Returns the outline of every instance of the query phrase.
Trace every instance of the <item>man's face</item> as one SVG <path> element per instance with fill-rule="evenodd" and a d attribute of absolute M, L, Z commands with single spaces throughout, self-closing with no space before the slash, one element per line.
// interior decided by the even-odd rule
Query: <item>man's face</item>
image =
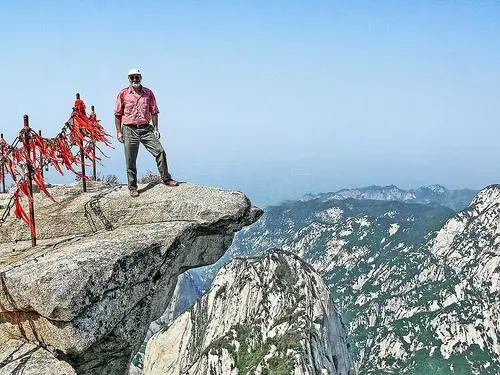
<path fill-rule="evenodd" d="M 133 74 L 128 76 L 130 84 L 135 87 L 136 87 L 140 86 L 142 78 L 142 76 L 138 74 Z"/>

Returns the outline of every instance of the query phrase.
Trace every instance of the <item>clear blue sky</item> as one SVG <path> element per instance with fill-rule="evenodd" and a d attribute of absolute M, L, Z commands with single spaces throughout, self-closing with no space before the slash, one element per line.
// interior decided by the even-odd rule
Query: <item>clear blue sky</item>
<path fill-rule="evenodd" d="M 22 114 L 29 113 L 33 129 L 41 129 L 47 137 L 55 135 L 69 116 L 75 92 L 80 92 L 87 105 L 95 105 L 104 126 L 114 135 L 113 108 L 117 90 L 127 85 L 126 72 L 131 67 L 141 67 L 144 85 L 155 91 L 160 109 L 160 127 L 172 174 L 179 180 L 243 190 L 256 204 L 265 205 L 311 192 L 332 191 L 340 188 L 395 184 L 405 189 L 438 182 L 449 188 L 480 188 L 500 180 L 500 2 L 496 1 L 190 1 L 5 1 L 0 2 L 2 80 L 0 130 L 12 140 L 22 124 Z M 105 162 L 104 174 L 113 173 L 126 182 L 121 145 L 115 142 L 116 148 Z M 139 161 L 139 175 L 155 168 L 153 158 L 142 148 Z"/>

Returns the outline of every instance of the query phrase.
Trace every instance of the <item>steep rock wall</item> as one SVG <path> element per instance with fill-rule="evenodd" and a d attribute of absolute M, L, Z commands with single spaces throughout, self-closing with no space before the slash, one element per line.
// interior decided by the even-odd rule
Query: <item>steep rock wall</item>
<path fill-rule="evenodd" d="M 209 291 L 190 309 L 179 316 L 167 329 L 156 334 L 148 343 L 144 359 L 144 375 L 164 374 L 169 375 L 289 374 L 314 375 L 318 374 L 349 375 L 350 361 L 346 340 L 346 332 L 326 286 L 313 268 L 296 256 L 287 252 L 273 251 L 259 258 L 236 259 L 220 270 Z"/>

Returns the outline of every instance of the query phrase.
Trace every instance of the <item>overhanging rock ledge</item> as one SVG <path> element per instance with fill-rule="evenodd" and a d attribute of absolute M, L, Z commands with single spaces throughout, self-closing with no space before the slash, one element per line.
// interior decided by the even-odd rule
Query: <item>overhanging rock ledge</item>
<path fill-rule="evenodd" d="M 126 187 L 91 182 L 88 193 L 81 193 L 78 184 L 54 186 L 49 189 L 59 203 L 53 203 L 41 194 L 35 194 L 38 246 L 30 249 L 29 232 L 26 225 L 11 217 L 0 227 L 0 374 L 13 374 L 23 368 L 25 374 L 70 374 L 68 368 L 78 374 L 125 374 L 132 354 L 139 348 L 150 323 L 163 313 L 174 289 L 178 275 L 188 269 L 213 263 L 221 257 L 230 245 L 235 232 L 257 220 L 262 213 L 243 193 L 185 183 L 175 188 L 151 184 L 143 187 L 139 198 L 131 198 Z M 0 204 L 6 199 L 0 196 Z"/>

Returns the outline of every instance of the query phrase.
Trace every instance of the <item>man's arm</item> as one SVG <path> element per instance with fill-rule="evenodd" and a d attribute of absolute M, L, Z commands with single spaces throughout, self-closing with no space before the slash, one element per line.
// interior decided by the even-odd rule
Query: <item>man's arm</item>
<path fill-rule="evenodd" d="M 123 137 L 121 128 L 121 124 L 122 116 L 120 115 L 115 115 L 115 126 L 116 130 L 117 138 L 120 143 L 123 143 Z"/>
<path fill-rule="evenodd" d="M 116 100 L 114 114 L 115 112 L 115 127 L 118 141 L 123 144 L 122 126 L 121 128 L 122 122 L 122 116 L 124 112 L 124 107 L 121 93 L 122 94 L 123 90 L 121 90 L 118 94 Z"/>
<path fill-rule="evenodd" d="M 153 114 L 151 115 L 152 121 L 152 123 L 155 130 L 158 130 L 158 114 Z"/>
<path fill-rule="evenodd" d="M 160 135 L 161 137 L 158 127 L 158 114 L 152 114 L 151 116 L 153 125 L 154 133 L 157 138 L 160 139 Z"/>
<path fill-rule="evenodd" d="M 150 90 L 148 90 L 149 94 L 149 113 L 150 111 L 153 127 L 157 132 L 158 130 L 158 115 L 159 111 L 154 93 Z"/>

